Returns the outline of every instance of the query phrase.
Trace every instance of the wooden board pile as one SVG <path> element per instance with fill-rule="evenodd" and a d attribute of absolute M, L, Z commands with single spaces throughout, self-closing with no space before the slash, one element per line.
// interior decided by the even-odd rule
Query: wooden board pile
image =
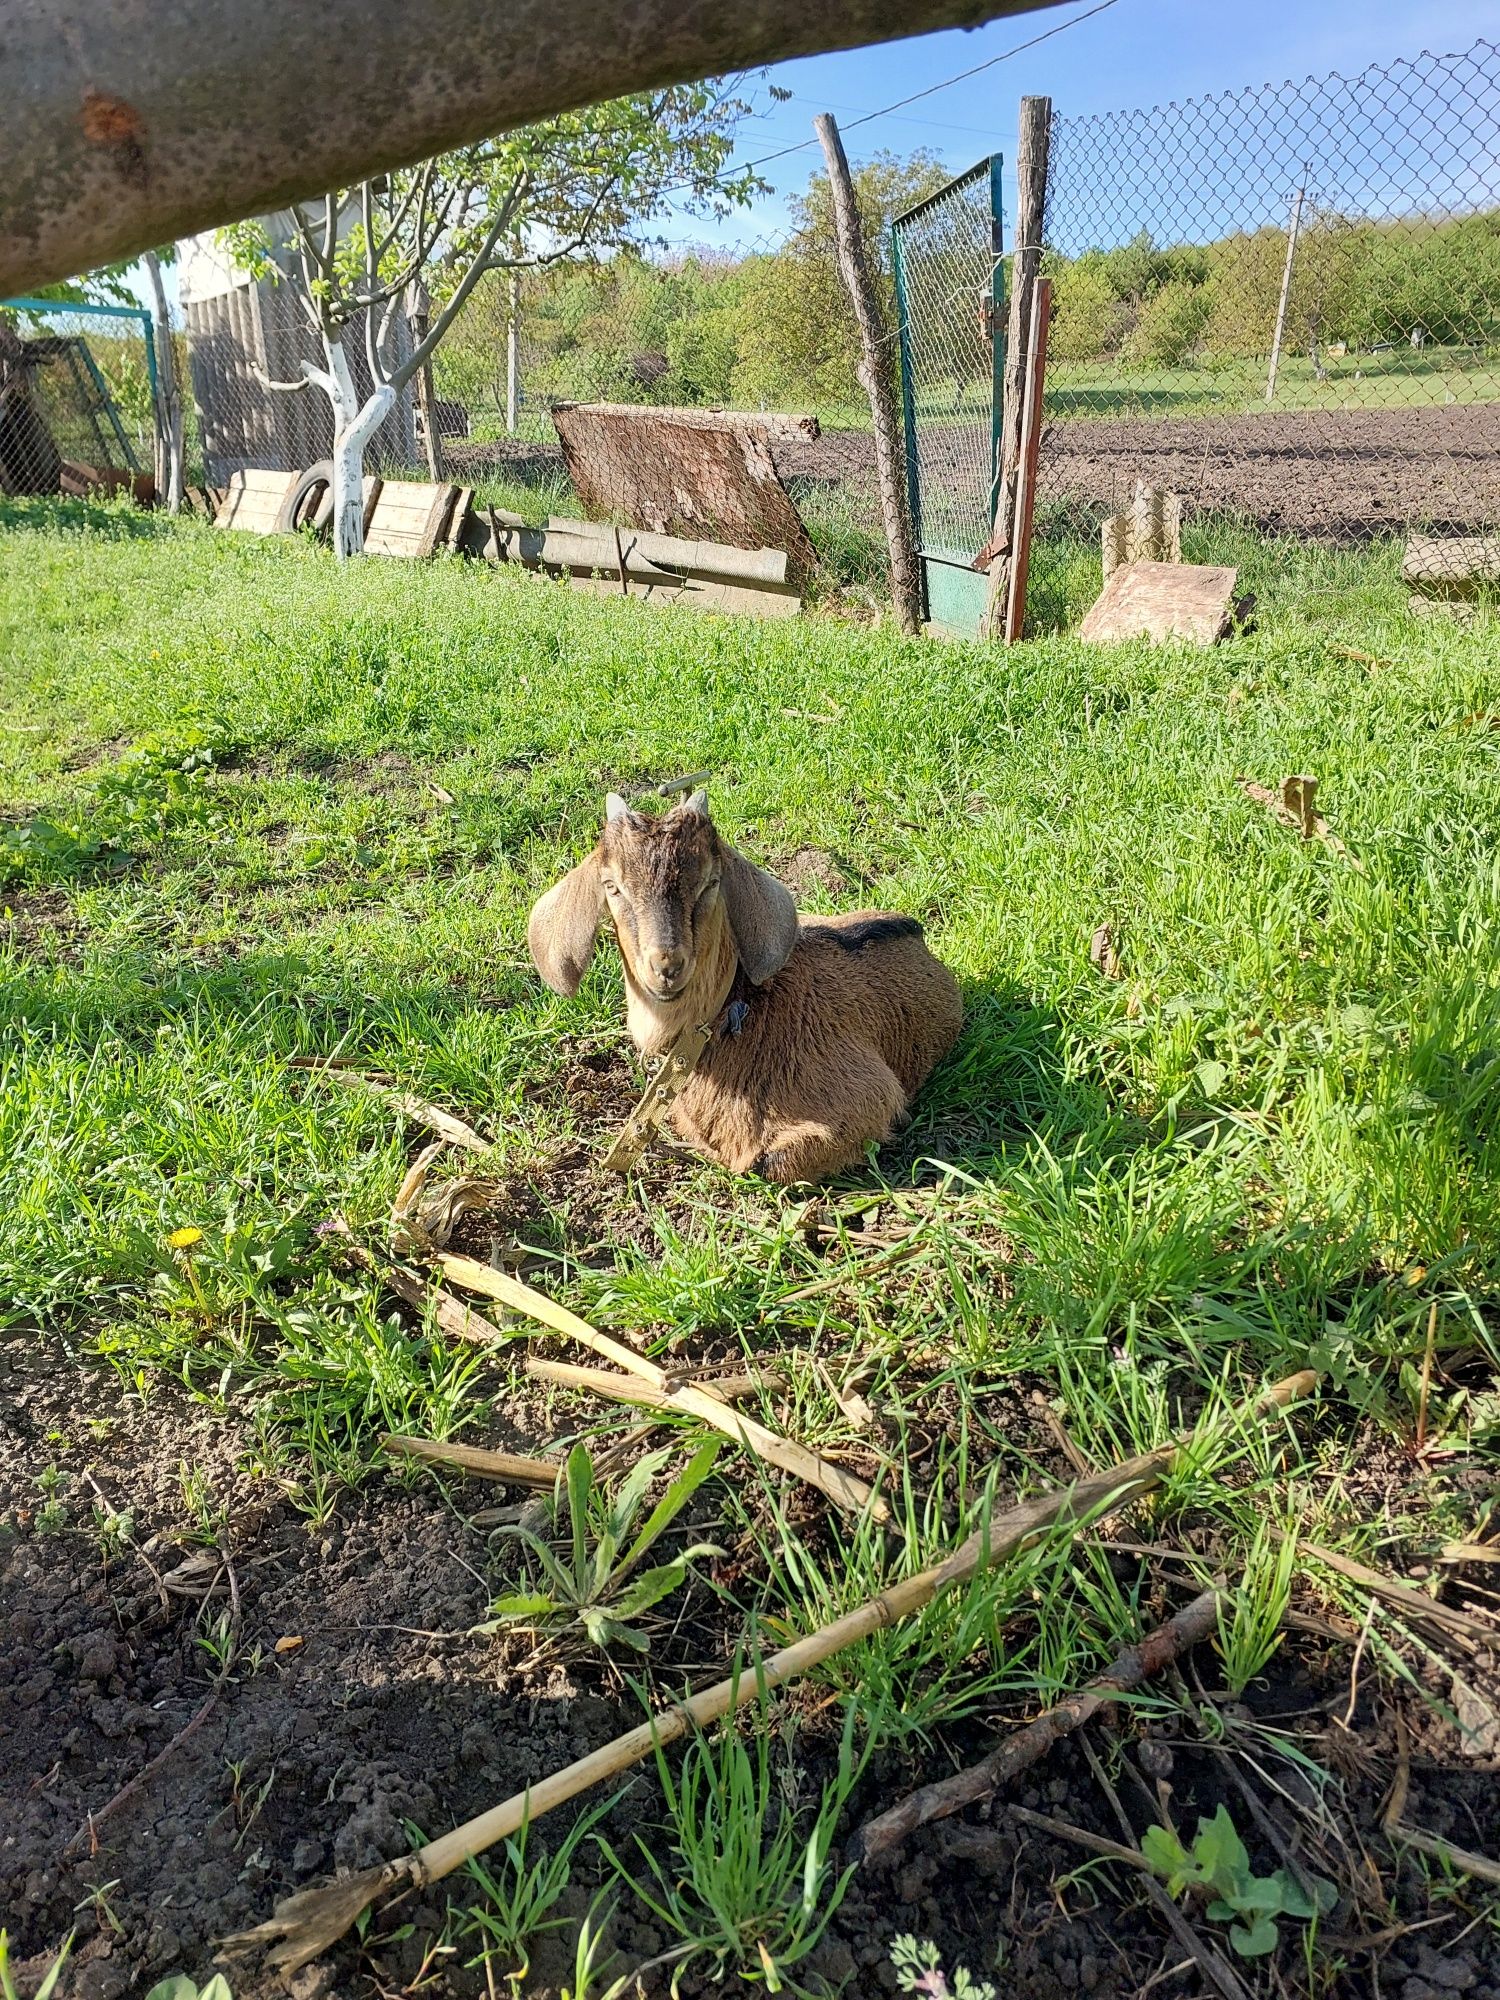
<path fill-rule="evenodd" d="M 1182 640 L 1205 646 L 1225 637 L 1249 607 L 1236 601 L 1237 571 L 1234 567 L 1183 563 L 1181 546 L 1182 496 L 1135 482 L 1130 508 L 1104 520 L 1101 532 L 1104 589 L 1081 623 L 1079 637 L 1092 643 L 1113 643 L 1143 636 L 1155 641 Z"/>
<path fill-rule="evenodd" d="M 675 605 L 768 618 L 794 616 L 803 604 L 794 576 L 795 558 L 782 548 L 745 548 L 581 520 L 551 518 L 544 527 L 529 526 L 521 516 L 475 506 L 471 488 L 372 478 L 365 481 L 365 546 L 368 553 L 424 560 L 445 549 L 493 563 L 518 565 L 589 594 L 632 597 L 654 605 Z M 302 474 L 251 469 L 233 474 L 215 516 L 215 526 L 262 534 L 287 533 L 326 522 L 327 500 Z"/>

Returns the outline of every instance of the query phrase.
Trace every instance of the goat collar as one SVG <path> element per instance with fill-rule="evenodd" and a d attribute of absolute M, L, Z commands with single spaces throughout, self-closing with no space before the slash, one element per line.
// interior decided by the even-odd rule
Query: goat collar
<path fill-rule="evenodd" d="M 712 1018 L 685 1026 L 664 1049 L 659 1067 L 606 1154 L 603 1164 L 614 1171 L 626 1172 L 636 1163 L 665 1115 L 691 1079 L 708 1047 L 716 1040 L 739 1035 L 749 1011 L 749 996 L 753 989 L 738 961 L 721 1009 Z"/>

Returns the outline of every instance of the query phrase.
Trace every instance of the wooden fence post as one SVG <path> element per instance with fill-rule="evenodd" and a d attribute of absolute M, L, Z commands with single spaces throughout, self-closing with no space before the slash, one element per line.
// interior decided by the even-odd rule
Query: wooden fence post
<path fill-rule="evenodd" d="M 177 378 L 171 326 L 157 252 L 149 250 L 143 259 L 152 294 L 157 385 L 157 444 L 154 474 L 157 504 L 170 513 L 180 513 L 183 497 L 184 475 L 184 433 L 182 400 Z"/>
<path fill-rule="evenodd" d="M 832 191 L 840 268 L 858 323 L 862 354 L 856 373 L 869 398 L 873 422 L 878 485 L 890 558 L 893 602 L 902 632 L 913 635 L 921 629 L 921 595 L 906 491 L 903 447 L 894 388 L 890 336 L 881 321 L 863 241 L 863 234 L 845 153 L 835 120 L 830 114 L 820 114 L 813 123 L 824 153 Z"/>
<path fill-rule="evenodd" d="M 435 483 L 444 483 L 445 468 L 437 420 L 430 359 L 417 370 L 414 380 L 416 407 L 421 424 L 425 454 L 431 480 Z M 413 347 L 418 347 L 428 332 L 431 303 L 426 285 L 419 280 L 408 289 L 407 317 Z"/>
<path fill-rule="evenodd" d="M 999 448 L 1001 473 L 991 543 L 995 551 L 990 564 L 983 633 L 994 637 L 1003 632 L 1009 598 L 1032 298 L 1041 263 L 1053 101 L 1048 97 L 1028 96 L 1021 99 L 1017 159 L 1017 205 L 1013 239 L 1003 401 Z"/>

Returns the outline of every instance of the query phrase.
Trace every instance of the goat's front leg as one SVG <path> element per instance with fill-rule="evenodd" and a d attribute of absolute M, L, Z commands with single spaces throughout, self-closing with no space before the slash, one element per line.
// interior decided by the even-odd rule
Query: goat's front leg
<path fill-rule="evenodd" d="M 808 1106 L 805 1116 L 792 1120 L 768 1120 L 762 1149 L 752 1170 L 774 1183 L 787 1184 L 822 1179 L 861 1162 L 868 1144 L 888 1139 L 907 1115 L 907 1096 L 898 1079 L 884 1062 L 872 1054 L 859 1063 L 844 1065 L 832 1088 L 819 1092 L 820 1102 Z"/>

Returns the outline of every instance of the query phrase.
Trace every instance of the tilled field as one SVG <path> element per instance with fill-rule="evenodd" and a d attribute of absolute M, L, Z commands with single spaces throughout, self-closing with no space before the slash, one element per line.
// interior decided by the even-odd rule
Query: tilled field
<path fill-rule="evenodd" d="M 1186 494 L 1193 510 L 1244 514 L 1267 530 L 1332 542 L 1358 541 L 1414 525 L 1455 532 L 1500 525 L 1500 404 L 1371 411 L 1320 411 L 1202 418 L 1051 422 L 1043 437 L 1038 501 L 1043 511 L 1071 502 L 1093 511 L 1122 504 L 1137 479 Z M 830 432 L 813 441 L 777 443 L 776 459 L 784 478 L 838 484 L 864 499 L 874 519 L 875 477 L 872 437 L 864 432 Z M 488 465 L 528 475 L 528 468 L 561 466 L 561 452 L 554 447 L 505 443 L 465 448 L 462 470 L 471 477 Z M 955 432 L 950 446 L 938 430 L 923 437 L 924 465 L 939 479 L 947 458 L 965 491 L 972 482 L 970 433 Z"/>

